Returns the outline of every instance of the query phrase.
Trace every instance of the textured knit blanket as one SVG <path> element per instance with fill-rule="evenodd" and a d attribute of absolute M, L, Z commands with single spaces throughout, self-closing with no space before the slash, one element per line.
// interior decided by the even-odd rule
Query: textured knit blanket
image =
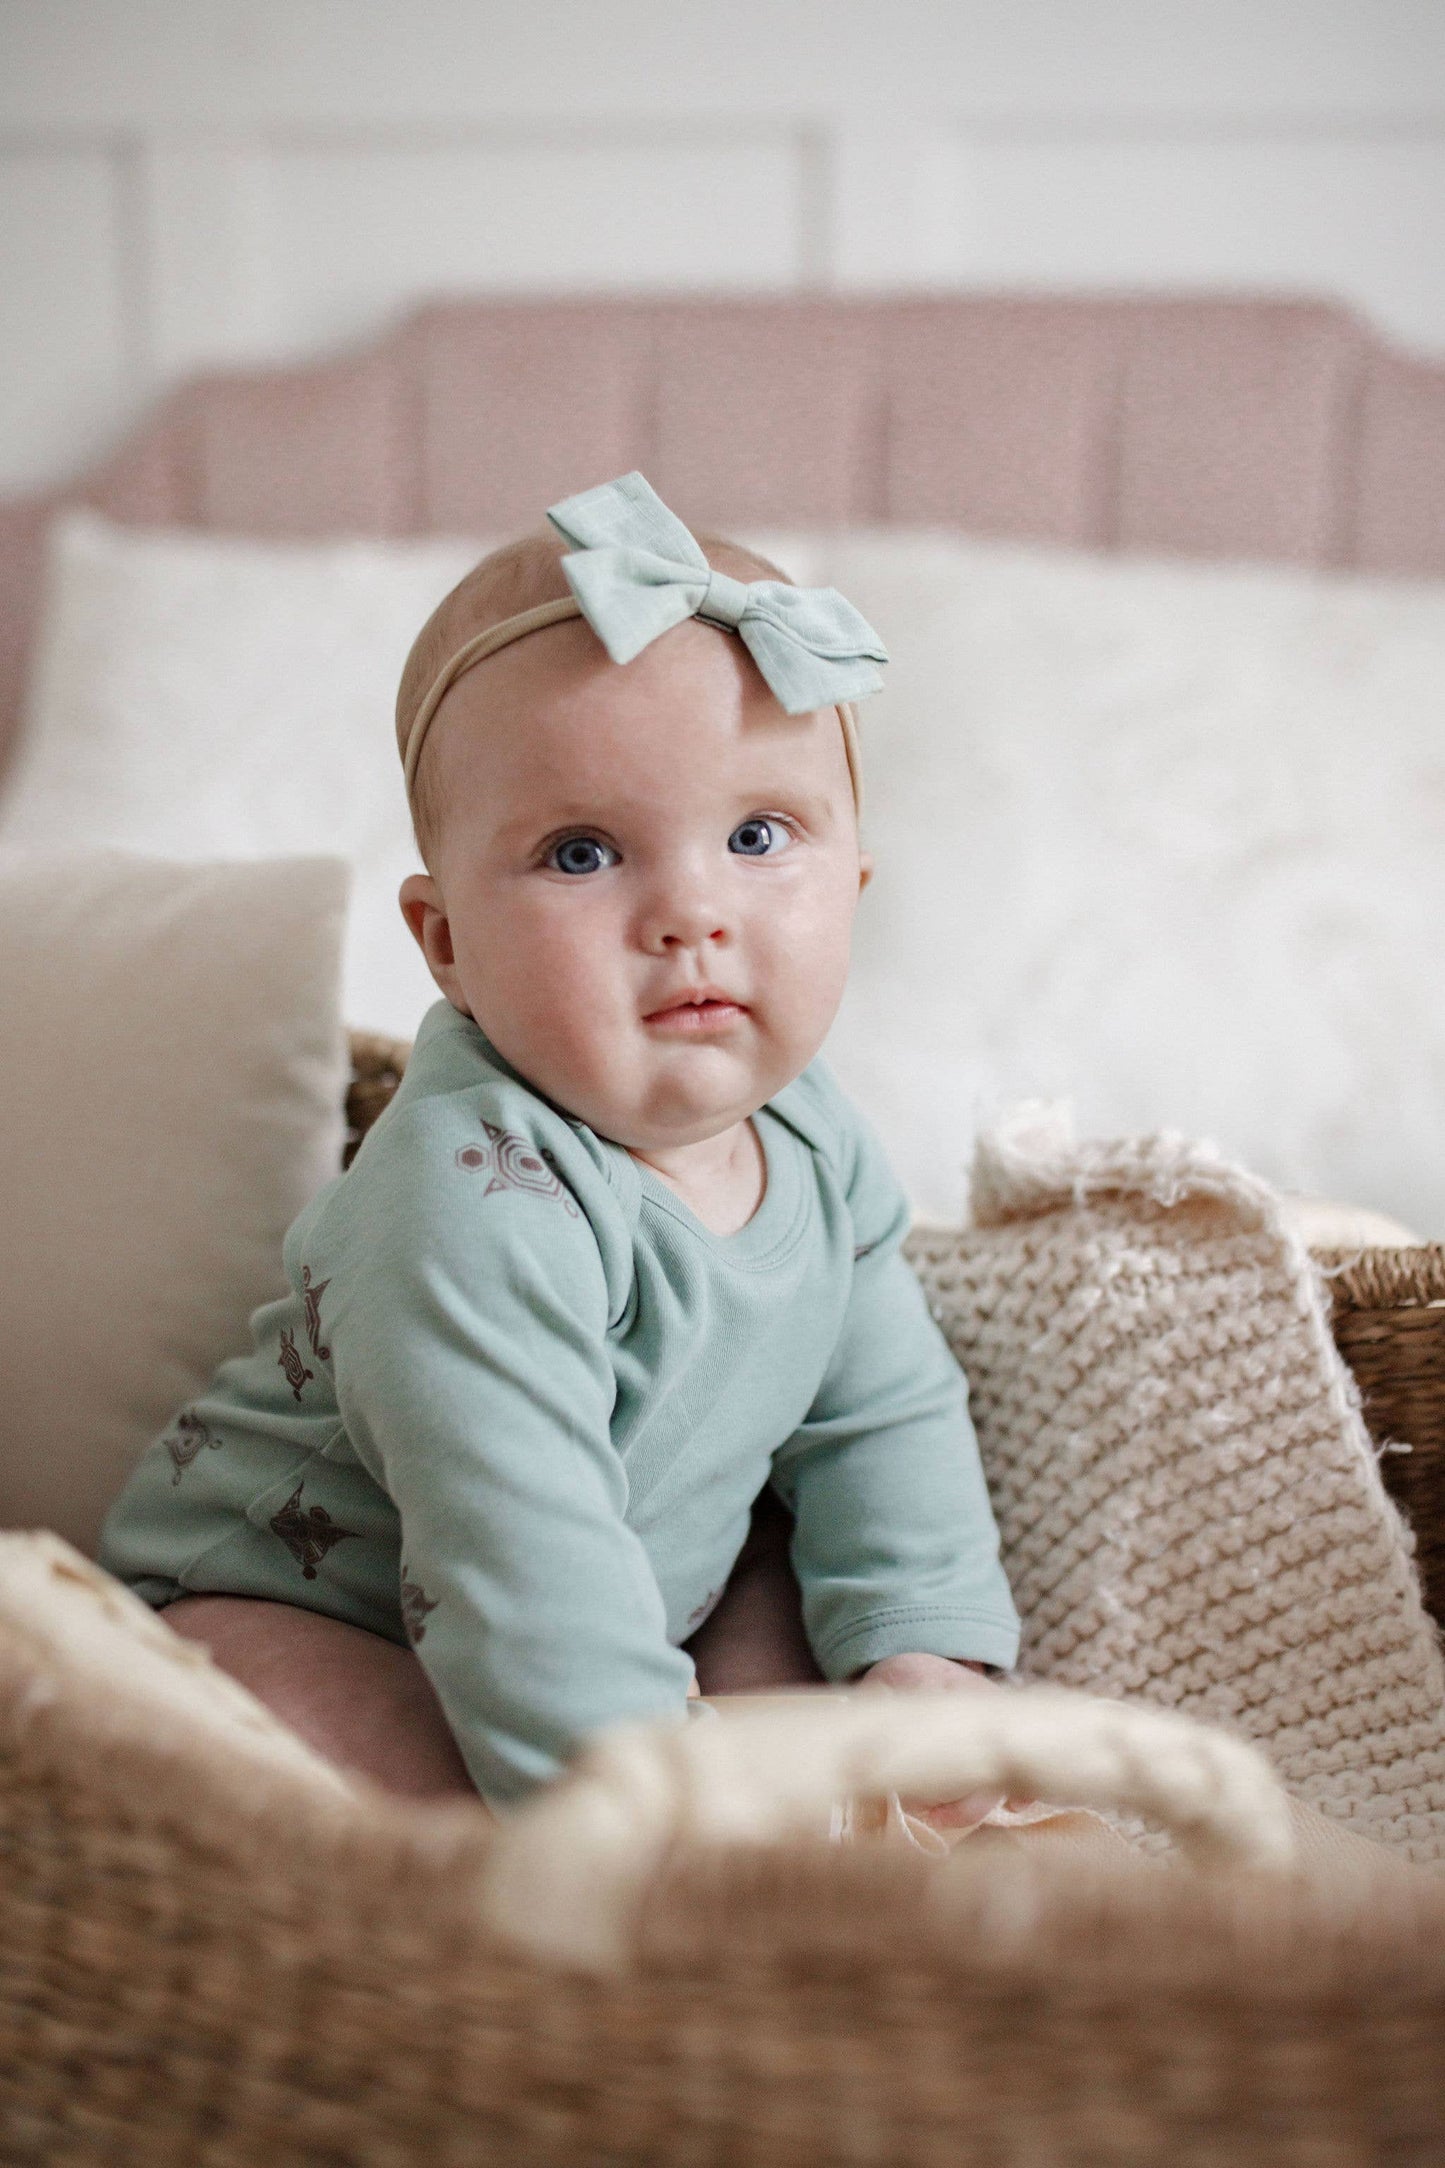
<path fill-rule="evenodd" d="M 1112 1144 L 1075 1144 L 1065 1114 L 1025 1107 L 979 1145 L 973 1176 L 973 1225 L 964 1233 L 917 1229 L 908 1247 L 939 1321 L 966 1371 L 1009 1576 L 1024 1623 L 1023 1673 L 1109 1697 L 1139 1697 L 1236 1729 L 1263 1746 L 1288 1789 L 1329 1815 L 1423 1862 L 1445 1860 L 1445 1669 L 1412 1562 L 1412 1538 L 1384 1489 L 1353 1381 L 1331 1338 L 1324 1284 L 1271 1189 L 1204 1146 L 1167 1134 Z"/>

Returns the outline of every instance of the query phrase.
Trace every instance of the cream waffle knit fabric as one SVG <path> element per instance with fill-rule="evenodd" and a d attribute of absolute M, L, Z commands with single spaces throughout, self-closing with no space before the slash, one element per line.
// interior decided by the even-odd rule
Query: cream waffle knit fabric
<path fill-rule="evenodd" d="M 978 1146 L 972 1182 L 973 1224 L 962 1232 L 916 1229 L 908 1247 L 937 1317 L 964 1368 L 1023 1632 L 1022 1673 L 1105 1696 L 1138 1696 L 1238 1730 L 1265 1748 L 1286 1787 L 1321 1810 L 1424 1863 L 1445 1859 L 1445 1669 L 1412 1562 L 1412 1540 L 1384 1489 L 1352 1380 L 1330 1337 L 1324 1287 L 1272 1190 L 1213 1151 L 1172 1135 L 1077 1145 L 1060 1110 L 1026 1106 Z"/>

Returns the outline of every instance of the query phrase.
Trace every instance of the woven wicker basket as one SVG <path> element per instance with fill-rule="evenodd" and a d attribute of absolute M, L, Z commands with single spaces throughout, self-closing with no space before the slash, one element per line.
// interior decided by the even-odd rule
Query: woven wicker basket
<path fill-rule="evenodd" d="M 198 1750 L 185 1762 L 132 1739 L 97 1764 L 83 1710 L 51 1705 L 16 1743 L 0 1689 L 0 2155 L 10 2168 L 623 2168 L 1322 2168 L 1425 2168 L 1445 2160 L 1439 2095 L 1445 2027 L 1445 1893 L 1427 1876 L 1342 1904 L 1300 1887 L 1135 1877 L 1092 1888 L 999 1861 L 938 1911 L 923 1861 L 880 1849 L 683 1853 L 653 1894 L 635 1969 L 606 1983 L 542 1966 L 496 1940 L 464 1897 L 482 1869 L 488 1828 L 471 1810 L 374 1808 L 342 1822 L 216 1775 Z"/>
<path fill-rule="evenodd" d="M 1333 1335 L 1361 1390 L 1365 1419 L 1378 1446 L 1385 1483 L 1415 1532 L 1419 1565 L 1429 1607 L 1436 1621 L 1445 1624 L 1445 1247 L 1437 1244 L 1413 1249 L 1378 1249 L 1355 1253 L 1323 1253 L 1320 1260 L 1331 1277 Z"/>
<path fill-rule="evenodd" d="M 1333 1335 L 1360 1388 L 1366 1422 L 1380 1451 L 1384 1481 L 1414 1530 L 1426 1600 L 1434 1618 L 1445 1625 L 1445 1245 L 1318 1254 L 1331 1291 Z M 352 1035 L 353 1080 L 347 1099 L 346 1165 L 400 1083 L 409 1050 L 407 1043 L 369 1034 Z"/>

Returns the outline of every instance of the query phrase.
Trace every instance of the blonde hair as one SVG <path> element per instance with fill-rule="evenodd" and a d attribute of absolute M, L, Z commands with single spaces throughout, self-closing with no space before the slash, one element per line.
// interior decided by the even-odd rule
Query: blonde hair
<path fill-rule="evenodd" d="M 560 561 L 571 546 L 550 530 L 538 530 L 507 543 L 479 561 L 440 602 L 419 631 L 403 667 L 395 708 L 398 749 L 404 754 L 418 710 L 442 668 L 468 640 L 514 614 L 572 594 Z M 428 762 L 429 741 L 422 746 L 411 793 L 413 827 L 418 849 L 428 866 L 445 809 L 439 797 L 434 764 Z M 712 567 L 734 577 L 774 579 L 795 585 L 789 573 L 756 552 L 723 537 L 701 534 L 695 537 Z"/>

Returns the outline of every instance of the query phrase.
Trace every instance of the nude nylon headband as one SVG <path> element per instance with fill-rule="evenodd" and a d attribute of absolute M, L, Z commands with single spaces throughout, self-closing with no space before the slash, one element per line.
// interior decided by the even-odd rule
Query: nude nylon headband
<path fill-rule="evenodd" d="M 559 622 L 585 615 L 576 597 L 571 595 L 541 604 L 503 620 L 471 638 L 449 658 L 431 684 L 412 721 L 403 750 L 404 784 L 410 800 L 424 739 L 447 691 L 465 672 L 487 656 L 515 640 Z M 853 702 L 836 701 L 857 814 L 861 815 L 862 801 L 861 760 Z M 714 628 L 725 632 L 731 628 L 718 625 Z"/>

